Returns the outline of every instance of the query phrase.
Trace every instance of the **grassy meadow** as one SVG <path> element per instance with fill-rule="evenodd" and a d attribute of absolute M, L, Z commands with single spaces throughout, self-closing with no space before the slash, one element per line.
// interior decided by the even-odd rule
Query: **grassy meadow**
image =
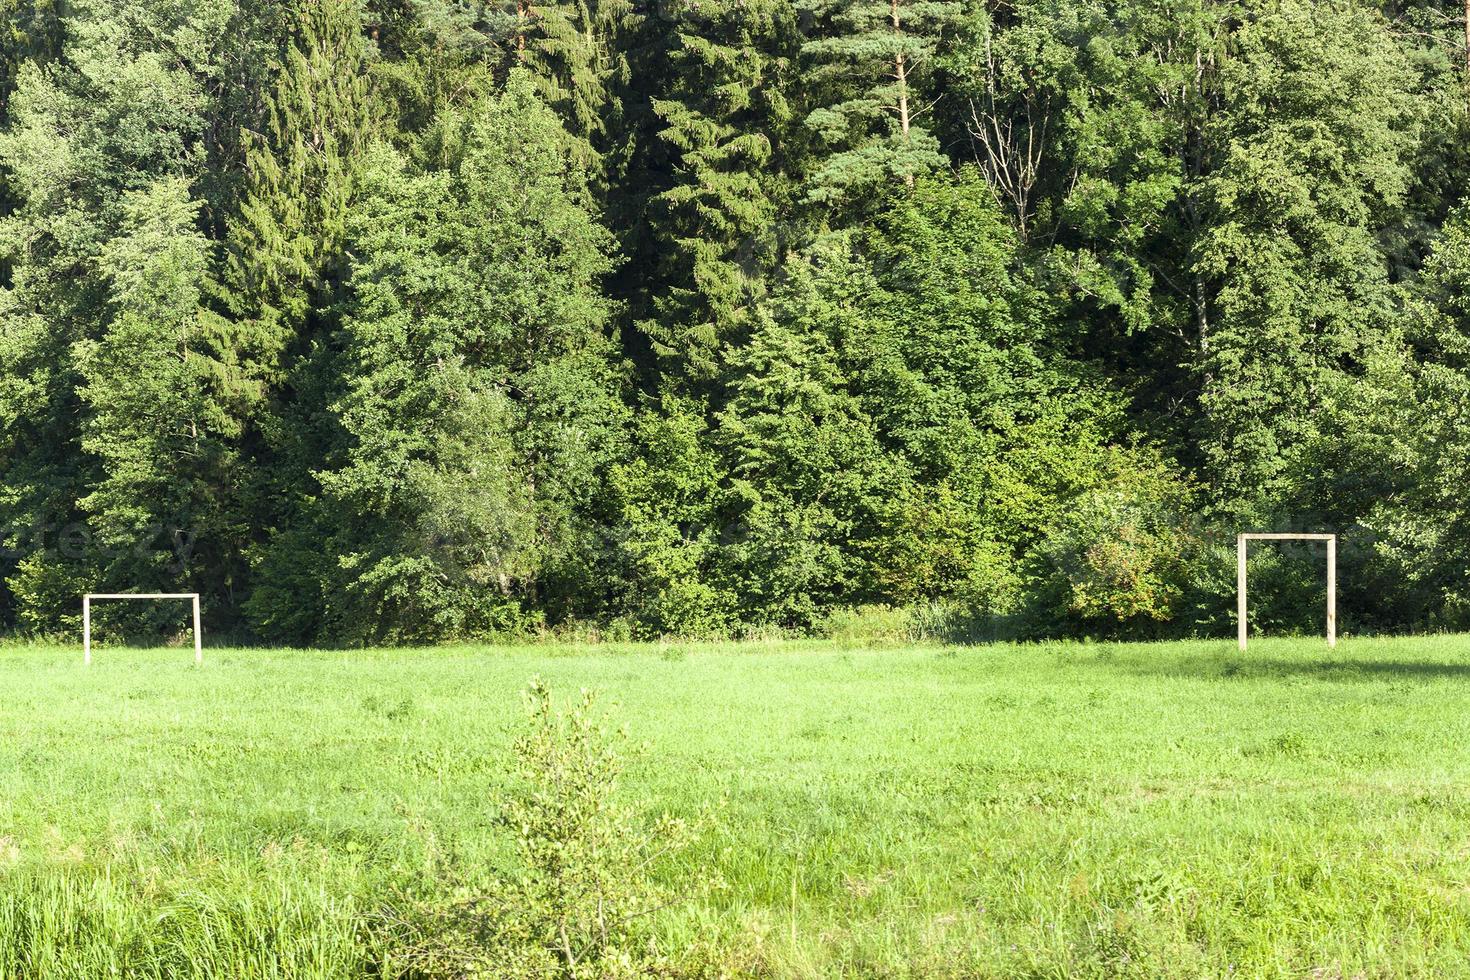
<path fill-rule="evenodd" d="M 395 950 L 372 925 L 453 876 L 504 867 L 508 849 L 493 820 L 526 683 L 537 674 L 566 698 L 586 686 L 644 748 L 628 758 L 621 798 L 650 818 L 724 802 L 698 845 L 653 869 L 670 884 L 712 873 L 725 882 L 661 913 L 649 926 L 664 949 L 705 948 L 713 970 L 783 977 L 1470 976 L 1470 638 L 1349 640 L 1332 653 L 1318 640 L 1259 640 L 1244 658 L 1229 644 L 860 647 L 832 643 L 492 648 L 351 652 L 208 650 L 201 670 L 185 650 L 99 650 L 89 670 L 75 649 L 17 646 L 0 651 L 0 978 L 326 978 L 392 975 Z"/>

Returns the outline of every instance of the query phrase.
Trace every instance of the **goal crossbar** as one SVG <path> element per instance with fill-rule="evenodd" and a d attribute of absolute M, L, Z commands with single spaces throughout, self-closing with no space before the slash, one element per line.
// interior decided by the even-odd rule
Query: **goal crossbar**
<path fill-rule="evenodd" d="M 1240 533 L 1237 540 L 1238 566 L 1238 639 L 1240 651 L 1245 652 L 1248 646 L 1248 589 L 1247 560 L 1250 541 L 1301 541 L 1326 543 L 1327 556 L 1327 602 L 1326 625 L 1328 647 L 1335 648 L 1337 641 L 1337 553 L 1338 535 L 1323 533 Z"/>
<path fill-rule="evenodd" d="M 84 645 L 84 665 L 90 665 L 92 659 L 91 652 L 91 605 L 94 600 L 188 600 L 192 602 L 193 631 L 195 658 L 196 664 L 202 664 L 202 639 L 200 605 L 200 593 L 89 593 L 82 596 Z"/>

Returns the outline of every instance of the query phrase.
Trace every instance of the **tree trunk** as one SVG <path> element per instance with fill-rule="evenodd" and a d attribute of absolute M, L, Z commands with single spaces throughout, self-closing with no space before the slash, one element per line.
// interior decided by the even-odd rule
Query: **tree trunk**
<path fill-rule="evenodd" d="M 896 72 L 895 76 L 898 86 L 898 109 L 901 135 L 906 146 L 910 142 L 910 115 L 907 85 L 907 66 L 905 56 L 900 52 L 896 57 Z M 890 0 L 891 22 L 895 34 L 902 34 L 902 27 L 899 9 L 899 0 Z M 913 174 L 906 174 L 904 179 L 907 186 L 911 188 L 915 185 Z"/>
<path fill-rule="evenodd" d="M 1206 291 L 1203 283 L 1197 277 L 1194 283 L 1194 301 L 1196 308 L 1196 321 L 1198 336 L 1198 347 L 1201 355 L 1208 355 L 1210 348 L 1210 326 Z"/>

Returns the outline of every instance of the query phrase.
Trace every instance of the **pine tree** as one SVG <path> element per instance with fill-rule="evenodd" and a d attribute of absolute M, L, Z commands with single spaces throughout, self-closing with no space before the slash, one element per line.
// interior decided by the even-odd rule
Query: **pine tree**
<path fill-rule="evenodd" d="M 895 183 L 911 187 L 918 176 L 945 165 L 938 142 L 922 121 L 932 106 L 921 82 L 931 70 L 945 34 L 963 14 L 963 4 L 941 0 L 799 0 L 797 8 L 817 20 L 812 39 L 803 46 L 803 53 L 814 66 L 806 77 L 820 93 L 820 105 L 807 116 L 807 124 L 832 151 L 809 177 L 808 195 L 815 202 L 833 202 Z"/>

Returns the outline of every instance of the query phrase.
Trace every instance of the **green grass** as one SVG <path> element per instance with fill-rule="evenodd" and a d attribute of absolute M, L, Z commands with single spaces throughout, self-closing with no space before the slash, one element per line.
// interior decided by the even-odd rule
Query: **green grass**
<path fill-rule="evenodd" d="M 184 650 L 100 651 L 88 670 L 75 650 L 18 647 L 0 651 L 0 977 L 370 977 L 390 952 L 363 923 L 423 892 L 447 866 L 470 872 L 506 859 L 491 819 L 523 686 L 538 673 L 565 696 L 587 686 L 648 750 L 631 761 L 622 792 L 639 811 L 687 813 L 726 798 L 718 829 L 659 874 L 676 881 L 700 866 L 719 870 L 729 886 L 661 917 L 656 927 L 671 949 L 702 939 L 727 949 L 731 965 L 779 976 L 1470 976 L 1470 638 L 1347 641 L 1332 654 L 1318 641 L 1258 641 L 1243 659 L 1226 643 L 865 649 L 823 644 L 482 649 L 349 653 L 213 650 L 199 671 Z"/>

